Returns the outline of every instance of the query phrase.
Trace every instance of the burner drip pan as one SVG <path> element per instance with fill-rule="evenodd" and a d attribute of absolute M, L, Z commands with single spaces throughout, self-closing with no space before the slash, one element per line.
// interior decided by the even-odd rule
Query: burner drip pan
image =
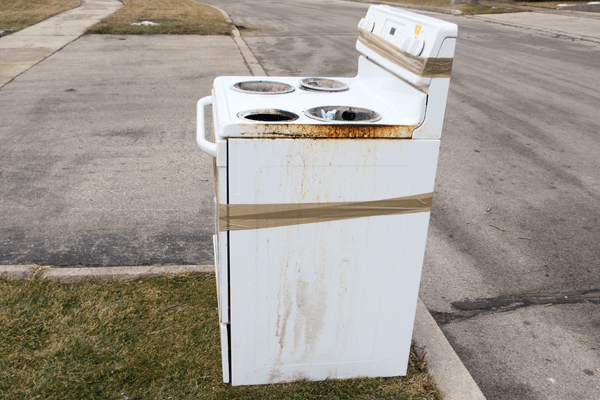
<path fill-rule="evenodd" d="M 317 107 L 305 110 L 304 112 L 307 117 L 320 121 L 331 122 L 358 123 L 376 122 L 380 120 L 381 116 L 377 113 L 371 110 L 356 107 L 338 106 L 324 106 L 322 107 Z"/>
<path fill-rule="evenodd" d="M 236 91 L 251 94 L 284 94 L 293 92 L 295 90 L 294 87 L 288 84 L 274 81 L 242 81 L 234 84 L 231 88 Z"/>
<path fill-rule="evenodd" d="M 295 121 L 300 117 L 296 114 L 291 112 L 275 109 L 258 109 L 256 110 L 244 111 L 237 114 L 238 117 L 242 119 L 255 121 L 260 122 L 284 122 Z"/>
<path fill-rule="evenodd" d="M 300 81 L 300 85 L 301 89 L 312 91 L 327 92 L 337 92 L 349 90 L 349 86 L 345 83 L 340 81 L 326 78 L 305 78 Z"/>

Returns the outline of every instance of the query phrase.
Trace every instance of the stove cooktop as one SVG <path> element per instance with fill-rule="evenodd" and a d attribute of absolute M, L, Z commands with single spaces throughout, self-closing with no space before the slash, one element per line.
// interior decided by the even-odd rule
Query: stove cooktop
<path fill-rule="evenodd" d="M 280 77 L 257 77 L 237 76 L 219 77 L 214 81 L 213 96 L 217 132 L 220 137 L 255 137 L 282 136 L 339 137 L 344 130 L 349 136 L 376 137 L 410 137 L 413 129 L 423 121 L 427 95 L 396 78 L 381 75 L 377 77 L 332 78 Z M 333 87 L 333 91 L 325 90 L 327 86 Z"/>

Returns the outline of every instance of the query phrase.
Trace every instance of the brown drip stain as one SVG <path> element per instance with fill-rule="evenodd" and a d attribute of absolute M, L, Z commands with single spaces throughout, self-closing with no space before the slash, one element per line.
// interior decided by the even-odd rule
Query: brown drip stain
<path fill-rule="evenodd" d="M 245 127 L 247 130 L 240 135 L 245 136 L 259 136 L 266 137 L 273 136 L 280 137 L 331 138 L 411 138 L 415 125 L 406 126 L 390 125 L 352 125 L 348 124 L 344 125 L 310 125 L 288 124 L 258 124 Z"/>

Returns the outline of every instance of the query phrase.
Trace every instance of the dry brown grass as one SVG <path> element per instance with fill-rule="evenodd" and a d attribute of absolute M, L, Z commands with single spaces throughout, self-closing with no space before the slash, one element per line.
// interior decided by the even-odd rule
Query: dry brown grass
<path fill-rule="evenodd" d="M 264 399 L 383 400 L 441 400 L 441 395 L 425 368 L 424 360 L 412 348 L 406 377 L 338 380 L 235 387 L 222 383 L 215 274 L 199 274 L 188 276 L 172 276 L 126 281 L 96 281 L 72 283 L 62 283 L 34 277 L 26 280 L 7 281 L 0 279 L 0 399 L 47 399 L 54 400 L 77 399 L 229 399 L 260 400 Z"/>
<path fill-rule="evenodd" d="M 555 9 L 558 4 L 586 4 L 591 0 L 572 0 L 566 1 L 519 1 L 515 3 L 519 5 L 524 6 Z"/>
<path fill-rule="evenodd" d="M 40 22 L 54 15 L 76 7 L 80 5 L 80 0 L 0 0 L 0 29 L 10 32 L 14 32 L 36 23 Z"/>
<path fill-rule="evenodd" d="M 465 15 L 499 13 L 520 12 L 526 10 L 519 8 L 518 5 L 512 2 L 508 3 L 503 2 L 498 5 L 486 4 L 488 2 L 481 1 L 482 4 L 474 5 L 470 4 L 469 0 L 465 0 L 460 4 L 451 4 L 451 0 L 387 0 L 398 4 L 400 8 L 402 4 L 422 6 L 441 8 L 460 11 Z"/>
<path fill-rule="evenodd" d="M 122 0 L 124 6 L 120 9 L 89 29 L 87 33 L 100 34 L 180 34 L 203 35 L 227 35 L 231 33 L 231 29 L 220 12 L 212 7 L 194 2 L 190 0 Z M 144 21 L 150 21 L 160 24 L 153 26 L 136 26 L 131 24 Z"/>

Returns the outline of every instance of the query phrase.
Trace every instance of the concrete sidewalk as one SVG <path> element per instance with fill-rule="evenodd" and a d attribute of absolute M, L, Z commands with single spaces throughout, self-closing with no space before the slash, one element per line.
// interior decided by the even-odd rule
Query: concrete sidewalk
<path fill-rule="evenodd" d="M 37 24 L 0 39 L 0 89 L 13 79 L 73 41 L 82 36 L 88 28 L 123 6 L 120 1 L 102 0 L 82 0 L 81 6 L 62 13 Z"/>
<path fill-rule="evenodd" d="M 529 29 L 555 36 L 562 36 L 599 43 L 600 43 L 600 13 L 569 12 L 556 11 L 558 12 L 528 12 L 516 13 L 476 15 L 469 17 L 494 23 L 521 28 Z"/>

